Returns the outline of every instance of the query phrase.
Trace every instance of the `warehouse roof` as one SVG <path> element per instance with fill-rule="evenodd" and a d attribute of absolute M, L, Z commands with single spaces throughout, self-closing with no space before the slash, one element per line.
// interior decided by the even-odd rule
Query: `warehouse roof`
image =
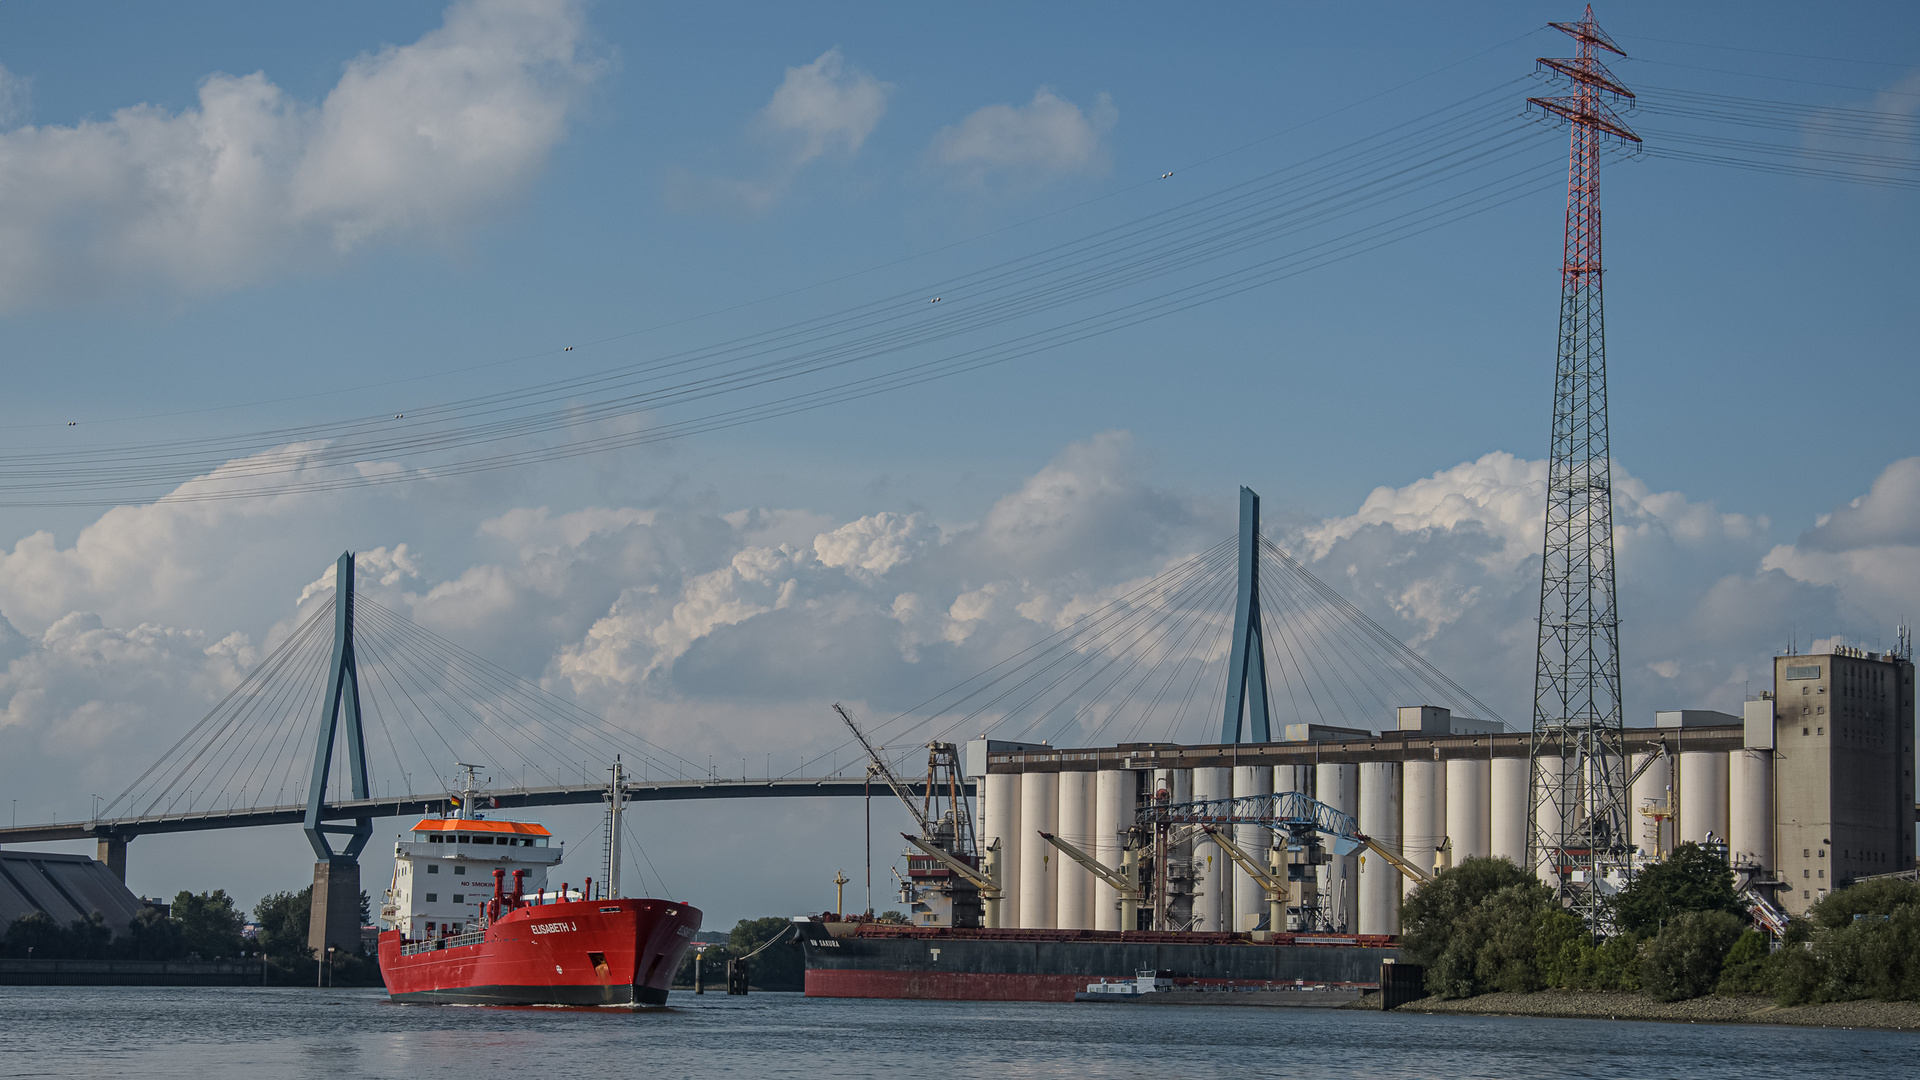
<path fill-rule="evenodd" d="M 0 852 L 0 931 L 19 917 L 37 909 L 43 911 L 63 926 L 98 909 L 117 936 L 123 932 L 144 905 L 103 863 L 83 855 L 10 850 Z"/>

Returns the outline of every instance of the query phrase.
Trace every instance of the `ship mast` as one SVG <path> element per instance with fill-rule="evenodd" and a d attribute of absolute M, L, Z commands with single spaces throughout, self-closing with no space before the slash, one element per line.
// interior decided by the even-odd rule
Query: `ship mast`
<path fill-rule="evenodd" d="M 607 899 L 617 898 L 622 894 L 620 885 L 622 844 L 621 827 L 626 793 L 624 784 L 625 775 L 620 755 L 616 755 L 615 762 L 609 771 L 612 777 L 608 794 L 609 815 L 607 831 L 607 848 L 603 876 L 603 885 Z"/>
<path fill-rule="evenodd" d="M 475 819 L 474 804 L 474 794 L 477 788 L 476 781 L 476 773 L 481 766 L 467 763 L 456 763 L 457 767 L 465 771 L 465 779 L 461 791 L 460 803 L 456 817 L 465 820 Z"/>

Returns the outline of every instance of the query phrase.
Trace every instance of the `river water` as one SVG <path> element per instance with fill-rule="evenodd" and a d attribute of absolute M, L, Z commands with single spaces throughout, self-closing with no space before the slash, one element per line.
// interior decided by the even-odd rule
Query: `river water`
<path fill-rule="evenodd" d="M 705 1077 L 908 1078 L 1291 1076 L 1316 1078 L 1597 1077 L 1667 1078 L 1919 1076 L 1920 1036 L 1873 1031 L 1432 1016 L 1309 1009 L 836 1000 L 781 994 L 675 996 L 671 1009 L 647 1011 L 469 1008 L 391 1004 L 379 990 L 0 987 L 0 1076 L 258 1078 L 377 1077 L 550 1080 Z"/>

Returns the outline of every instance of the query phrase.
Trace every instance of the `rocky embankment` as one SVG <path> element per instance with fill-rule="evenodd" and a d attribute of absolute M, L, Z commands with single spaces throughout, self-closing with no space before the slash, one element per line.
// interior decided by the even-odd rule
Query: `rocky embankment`
<path fill-rule="evenodd" d="M 1551 990 L 1532 993 L 1493 993 L 1465 999 L 1426 998 L 1400 1006 L 1398 1011 L 1456 1015 L 1524 1016 L 1575 1019 L 1604 1019 L 1704 1023 L 1753 1023 L 1920 1031 L 1920 1002 L 1857 1001 L 1783 1008 L 1764 996 L 1711 996 L 1673 1003 L 1658 1002 L 1639 994 Z M 1377 1009 L 1378 995 L 1368 995 L 1368 1001 Z"/>

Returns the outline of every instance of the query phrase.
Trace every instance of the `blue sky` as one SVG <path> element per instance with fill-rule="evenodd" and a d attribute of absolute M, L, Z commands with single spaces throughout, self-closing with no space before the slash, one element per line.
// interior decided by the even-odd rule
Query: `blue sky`
<path fill-rule="evenodd" d="M 0 777 L 68 816 L 85 806 L 32 776 L 87 760 L 87 790 L 126 782 L 87 749 L 122 736 L 153 744 L 243 669 L 206 651 L 270 646 L 339 549 L 387 551 L 394 605 L 592 708 L 630 710 L 691 754 L 837 738 L 819 708 L 837 695 L 896 710 L 999 655 L 954 612 L 1000 586 L 1094 596 L 1203 547 L 1230 525 L 1235 487 L 1260 489 L 1272 529 L 1380 618 L 1519 717 L 1527 658 L 1526 467 L 1546 451 L 1564 188 L 1565 132 L 1519 119 L 1535 57 L 1565 55 L 1573 5 L 1225 5 L 1198 12 L 1142 5 L 800 6 L 174 5 L 0 6 L 0 54 L 12 106 L 0 144 L 1 453 L 155 444 L 395 413 L 699 348 L 896 295 L 922 303 L 962 276 L 1150 218 L 1473 98 L 1428 155 L 1496 132 L 1536 180 L 1479 214 L 1205 306 L 942 381 L 670 442 L 459 479 L 167 509 L 148 505 L 167 488 L 109 489 L 98 505 L 0 507 L 0 609 L 20 641 L 0 740 L 17 740 Z M 1610 157 L 1603 170 L 1614 457 L 1634 485 L 1622 558 L 1630 707 L 1721 706 L 1788 634 L 1876 642 L 1920 595 L 1920 483 L 1912 471 L 1913 119 L 1920 107 L 1920 15 L 1909 5 L 1607 4 L 1596 14 L 1632 57 L 1612 66 L 1648 107 L 1685 105 L 1703 94 L 1794 105 L 1804 128 L 1758 134 L 1720 117 L 1631 114 L 1650 139 L 1761 138 L 1830 151 L 1822 124 L 1870 112 L 1890 163 L 1848 166 L 1904 188 L 1644 157 Z M 753 677 L 810 626 L 779 623 L 777 601 L 695 627 L 639 597 L 677 597 L 683 615 L 738 555 L 786 545 L 826 570 L 913 639 L 836 687 Z M 258 172 L 195 189 L 217 97 L 249 134 Z M 1141 283 L 972 331 L 952 348 L 1144 301 L 1157 286 Z M 1174 275 L 1176 284 L 1410 211 L 1404 201 Z M 1036 505 L 1075 557 L 1042 559 L 1007 540 Z M 128 647 L 148 627 L 139 664 L 58 660 L 89 633 Z M 646 559 L 592 548 L 622 530 L 653 530 Z M 1411 149 L 1347 172 L 1348 186 L 1421 160 Z M 874 540 L 859 558 L 814 540 L 844 528 Z M 949 613 L 946 630 L 918 628 L 899 595 Z M 505 600 L 435 615 L 494 580 Z M 435 460 L 391 457 L 363 468 L 419 469 Z M 611 423 L 657 425 L 688 414 L 666 410 Z M 609 647 L 646 640 L 649 660 Z"/>

